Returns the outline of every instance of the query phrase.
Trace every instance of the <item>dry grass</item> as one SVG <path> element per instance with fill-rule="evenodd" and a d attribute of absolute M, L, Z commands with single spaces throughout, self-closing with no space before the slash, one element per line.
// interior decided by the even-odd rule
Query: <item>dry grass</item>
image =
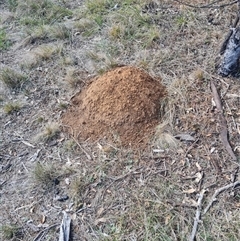
<path fill-rule="evenodd" d="M 67 67 L 65 79 L 69 84 L 72 87 L 76 87 L 76 85 L 81 81 L 80 79 L 80 75 L 79 77 L 78 71 L 77 69 L 73 67 L 69 67 L 68 69 Z"/>
<path fill-rule="evenodd" d="M 21 88 L 24 83 L 27 79 L 27 76 L 17 72 L 14 69 L 6 68 L 0 72 L 0 81 L 4 83 L 8 88 L 13 89 L 17 89 Z"/>
<path fill-rule="evenodd" d="M 32 172 L 32 178 L 34 181 L 35 185 L 41 186 L 44 188 L 49 188 L 54 186 L 55 184 L 56 186 L 56 179 L 58 176 L 58 174 L 56 169 L 53 165 L 47 164 L 43 164 L 38 162 L 35 166 L 34 170 Z"/>
<path fill-rule="evenodd" d="M 174 1 L 95 0 L 77 1 L 28 0 L 10 1 L 0 4 L 0 11 L 7 8 L 16 16 L 13 23 L 3 23 L 3 30 L 0 30 L 0 48 L 4 50 L 4 62 L 1 68 L 1 81 L 12 90 L 26 85 L 26 92 L 6 93 L 6 97 L 15 101 L 2 107 L 9 114 L 19 110 L 22 98 L 28 103 L 20 115 L 0 115 L 1 134 L 0 152 L 1 166 L 1 191 L 2 219 L 6 226 L 2 226 L 1 233 L 5 239 L 31 240 L 41 231 L 55 223 L 61 223 L 61 211 L 65 210 L 72 215 L 72 232 L 73 240 L 146 240 L 150 241 L 159 240 L 167 241 L 186 240 L 191 232 L 196 210 L 195 204 L 198 194 L 202 188 L 208 188 L 203 200 L 203 208 L 207 205 L 215 189 L 229 183 L 233 177 L 238 178 L 237 165 L 232 162 L 219 141 L 217 119 L 214 106 L 211 101 L 210 80 L 215 81 L 220 89 L 228 125 L 231 143 L 239 156 L 239 102 L 240 90 L 238 81 L 232 78 L 223 79 L 215 74 L 215 59 L 230 22 L 235 16 L 236 6 L 213 10 L 207 9 L 194 9 L 181 5 Z M 60 116 L 73 95 L 84 86 L 89 73 L 93 75 L 104 72 L 119 64 L 136 65 L 147 70 L 152 76 L 161 77 L 163 83 L 167 86 L 168 96 L 162 103 L 161 118 L 163 122 L 157 126 L 155 135 L 148 149 L 135 151 L 114 146 L 104 142 L 98 143 L 80 142 L 80 146 L 69 137 L 60 135 Z M 222 193 L 207 214 L 203 216 L 197 232 L 196 240 L 207 241 L 236 241 L 240 240 L 239 201 L 239 188 Z M 59 179 L 58 191 L 69 196 L 68 200 L 61 202 L 55 201 L 55 179 Z M 182 133 L 191 134 L 197 142 L 177 141 L 174 136 Z M 51 240 L 58 239 L 59 233 L 57 229 L 43 233 L 42 239 Z M 15 49 L 14 32 L 27 41 Z M 28 83 L 25 76 L 14 71 L 20 67 L 28 73 Z M 23 236 L 16 236 L 16 226 L 24 229 Z M 43 213 L 46 217 L 45 224 L 41 223 L 40 218 Z M 15 51 L 9 49 L 11 40 Z M 197 181 L 198 174 L 203 174 L 202 179 Z M 197 5 L 201 1 L 187 1 Z M 27 183 L 35 183 L 29 189 Z M 45 192 L 39 192 L 39 187 L 43 188 Z M 73 88 L 66 88 L 66 82 Z M 30 142 L 36 140 L 34 147 Z M 87 153 L 93 158 L 88 160 Z"/>
<path fill-rule="evenodd" d="M 36 140 L 43 141 L 45 142 L 50 141 L 54 139 L 58 136 L 60 132 L 60 128 L 58 123 L 48 123 L 43 129 L 36 137 Z M 37 120 L 39 121 L 37 122 L 42 122 L 42 118 Z"/>
<path fill-rule="evenodd" d="M 0 232 L 2 235 L 1 234 L 2 238 L 3 238 L 7 240 L 12 240 L 14 238 L 21 238 L 20 231 L 19 233 L 19 228 L 18 228 L 14 225 L 4 225 L 0 227 Z"/>
<path fill-rule="evenodd" d="M 13 112 L 18 112 L 21 108 L 20 104 L 15 102 L 11 103 L 8 103 L 4 105 L 4 109 L 5 113 L 9 115 L 10 114 L 15 113 Z"/>
<path fill-rule="evenodd" d="M 33 50 L 33 52 L 37 57 L 38 58 L 41 60 L 47 60 L 51 58 L 54 54 L 58 54 L 60 55 L 62 51 L 63 47 L 60 43 L 60 45 L 50 44 L 45 44 L 47 45 L 42 45 Z"/>

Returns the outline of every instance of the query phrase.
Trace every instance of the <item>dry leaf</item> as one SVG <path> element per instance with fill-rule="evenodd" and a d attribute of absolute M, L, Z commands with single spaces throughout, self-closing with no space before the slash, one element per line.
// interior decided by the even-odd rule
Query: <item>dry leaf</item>
<path fill-rule="evenodd" d="M 198 183 L 202 180 L 203 176 L 203 172 L 198 172 L 197 174 L 196 172 L 195 178 L 196 176 L 195 182 Z"/>
<path fill-rule="evenodd" d="M 70 184 L 70 179 L 69 178 L 65 178 L 65 182 L 67 186 L 68 185 Z"/>
<path fill-rule="evenodd" d="M 155 153 L 163 153 L 165 151 L 161 149 L 153 149 L 152 151 Z"/>
<path fill-rule="evenodd" d="M 212 154 L 215 150 L 217 148 L 213 147 L 210 149 L 210 153 Z"/>
<path fill-rule="evenodd" d="M 180 134 L 173 136 L 177 139 L 180 139 L 180 141 L 195 141 L 195 138 L 188 134 Z"/>
<path fill-rule="evenodd" d="M 235 206 L 237 207 L 235 208 L 240 208 L 240 201 L 238 204 L 237 202 Z"/>
<path fill-rule="evenodd" d="M 196 166 L 198 169 L 198 171 L 202 171 L 202 169 L 198 162 L 196 162 Z"/>
<path fill-rule="evenodd" d="M 98 148 L 101 150 L 103 149 L 102 145 L 99 143 L 97 143 Z"/>
<path fill-rule="evenodd" d="M 42 215 L 41 222 L 42 224 L 45 223 L 46 219 L 46 216 L 44 215 Z"/>
<path fill-rule="evenodd" d="M 100 217 L 104 210 L 104 208 L 102 206 L 97 212 L 97 217 Z"/>
<path fill-rule="evenodd" d="M 71 216 L 72 220 L 76 220 L 77 218 L 77 214 L 75 213 L 74 212 Z"/>
<path fill-rule="evenodd" d="M 22 140 L 22 143 L 30 147 L 35 148 L 35 146 L 26 141 Z"/>
<path fill-rule="evenodd" d="M 196 191 L 196 189 L 195 188 L 191 188 L 191 189 L 183 191 L 183 193 L 190 194 L 197 192 Z"/>
<path fill-rule="evenodd" d="M 165 225 L 169 225 L 168 224 L 171 218 L 171 215 L 169 215 L 165 217 Z"/>
<path fill-rule="evenodd" d="M 180 162 L 182 166 L 185 166 L 186 162 L 185 160 L 181 160 Z"/>
<path fill-rule="evenodd" d="M 185 197 L 182 203 L 185 204 L 186 204 L 193 207 L 197 207 L 198 206 L 197 202 L 193 199 Z"/>
<path fill-rule="evenodd" d="M 96 220 L 95 220 L 94 224 L 97 225 L 101 223 L 104 223 L 108 220 L 105 218 L 100 218 Z"/>
<path fill-rule="evenodd" d="M 35 209 L 35 207 L 31 207 L 30 209 L 30 213 L 33 213 Z"/>
<path fill-rule="evenodd" d="M 68 159 L 66 163 L 66 166 L 71 166 L 72 164 L 72 163 L 69 158 L 66 159 Z"/>

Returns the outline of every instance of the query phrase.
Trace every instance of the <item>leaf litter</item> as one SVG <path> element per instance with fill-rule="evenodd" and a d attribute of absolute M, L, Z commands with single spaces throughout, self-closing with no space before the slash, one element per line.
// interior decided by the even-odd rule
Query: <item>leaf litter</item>
<path fill-rule="evenodd" d="M 198 226 L 196 237 L 200 240 L 239 240 L 239 212 L 236 208 L 239 204 L 237 191 L 239 182 L 238 161 L 233 161 L 219 139 L 218 115 L 216 107 L 212 105 L 212 94 L 209 81 L 214 81 L 222 101 L 223 113 L 227 123 L 229 141 L 236 156 L 239 157 L 240 138 L 239 133 L 239 80 L 231 77 L 223 79 L 216 74 L 214 68 L 214 61 L 224 34 L 224 29 L 229 29 L 229 20 L 235 9 L 234 7 L 214 10 L 198 9 L 192 10 L 176 2 L 162 1 L 156 7 L 142 7 L 146 9 L 139 15 L 149 14 L 150 18 L 139 23 L 155 23 L 161 34 L 145 50 L 141 39 L 131 40 L 131 46 L 125 46 L 126 42 L 114 39 L 114 44 L 118 49 L 116 53 L 106 34 L 108 25 L 112 21 L 93 16 L 99 24 L 104 23 L 97 33 L 98 37 L 90 36 L 85 38 L 80 34 L 73 34 L 71 40 L 62 40 L 64 51 L 42 59 L 27 66 L 22 59 L 31 50 L 48 43 L 55 44 L 54 40 L 40 39 L 14 49 L 17 44 L 13 41 L 13 49 L 1 52 L 0 68 L 11 67 L 18 71 L 23 68 L 30 80 L 22 93 L 0 88 L 4 103 L 12 99 L 26 100 L 27 104 L 17 112 L 7 116 L 1 112 L 0 159 L 2 167 L 12 165 L 0 175 L 1 191 L 2 219 L 5 224 L 13 223 L 21 227 L 23 236 L 18 236 L 18 240 L 58 239 L 63 210 L 72 216 L 72 240 L 97 240 L 185 240 L 191 233 L 195 218 L 210 204 L 210 208 L 202 218 L 203 223 Z M 48 145 L 52 140 L 38 140 L 34 139 L 48 123 L 59 122 L 66 111 L 59 108 L 59 103 L 67 101 L 70 106 L 67 111 L 71 109 L 72 102 L 92 84 L 97 83 L 97 77 L 91 81 L 74 81 L 74 86 L 64 82 L 67 71 L 63 65 L 62 55 L 72 55 L 76 60 L 73 67 L 79 69 L 80 73 L 88 73 L 92 76 L 114 65 L 114 61 L 121 64 L 143 68 L 156 80 L 161 76 L 161 81 L 167 90 L 167 99 L 160 103 L 165 105 L 164 117 L 158 117 L 155 123 L 163 119 L 169 126 L 162 132 L 170 138 L 182 133 L 188 133 L 195 141 L 184 140 L 173 147 L 169 146 L 170 142 L 153 140 L 147 144 L 145 150 L 128 148 L 134 139 L 122 146 L 118 135 L 104 131 L 104 135 L 87 135 L 82 138 L 75 133 L 76 140 L 69 138 L 70 129 L 67 133 L 61 133 L 65 138 L 53 145 Z M 52 185 L 50 189 L 34 182 L 28 170 L 33 170 L 37 161 L 44 167 L 53 166 L 52 170 L 57 170 L 58 185 Z M 69 8 L 83 7 L 85 2 L 69 1 Z M 116 9 L 109 8 L 106 14 L 112 14 L 123 7 L 120 3 Z M 26 143 L 13 141 L 17 135 L 21 136 Z M 69 195 L 69 199 L 60 202 L 54 197 L 65 197 Z M 77 181 L 73 191 L 70 187 L 75 178 Z M 97 55 L 90 58 L 85 49 Z M 0 11 L 5 11 L 6 7 L 5 3 L 0 3 L 2 7 Z M 46 217 L 44 227 L 41 223 L 42 216 Z M 154 124 L 148 134 L 154 134 Z M 218 196 L 218 202 L 212 201 L 214 196 Z M 16 30 L 13 25 L 7 32 Z M 88 1 L 90 8 L 95 1 Z M 201 201 L 204 209 L 198 209 Z M 30 223 L 38 229 L 29 228 Z M 64 181 L 69 177 L 70 185 Z M 235 195 L 227 195 L 234 190 Z M 199 195 L 206 189 L 204 196 Z M 32 209 L 33 200 L 37 201 Z M 208 22 L 209 16 L 214 21 Z M 104 210 L 99 217 L 100 210 Z M 222 187 L 226 188 L 220 193 Z"/>

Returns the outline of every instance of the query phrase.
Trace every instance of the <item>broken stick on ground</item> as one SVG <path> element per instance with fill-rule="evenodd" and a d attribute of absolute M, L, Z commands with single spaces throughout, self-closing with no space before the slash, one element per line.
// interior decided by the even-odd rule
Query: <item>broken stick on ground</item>
<path fill-rule="evenodd" d="M 200 193 L 198 199 L 197 206 L 196 215 L 194 220 L 194 224 L 192 230 L 191 237 L 190 235 L 189 241 L 194 241 L 195 239 L 195 238 L 197 231 L 198 225 L 200 221 L 201 215 L 202 206 L 202 202 L 204 194 L 206 191 L 204 188 Z"/>
<path fill-rule="evenodd" d="M 60 228 L 60 232 L 59 241 L 69 241 L 70 233 L 70 229 L 71 219 L 64 210 L 63 212 L 63 218 L 62 223 Z"/>
<path fill-rule="evenodd" d="M 207 212 L 210 208 L 212 206 L 213 202 L 217 201 L 217 198 L 216 197 L 221 193 L 226 190 L 230 188 L 233 188 L 240 184 L 240 181 L 239 180 L 235 182 L 227 185 L 216 190 L 214 194 L 211 199 L 211 200 L 207 206 L 204 210 L 203 215 L 207 213 Z"/>
<path fill-rule="evenodd" d="M 220 137 L 223 144 L 230 155 L 236 162 L 237 158 L 232 149 L 232 148 L 229 143 L 228 138 L 228 133 L 227 122 L 224 116 L 223 112 L 222 103 L 221 105 L 221 100 L 216 87 L 213 82 L 212 80 L 211 83 L 211 87 L 214 100 L 216 104 L 217 109 L 219 113 L 219 124 L 221 129 L 220 130 Z"/>

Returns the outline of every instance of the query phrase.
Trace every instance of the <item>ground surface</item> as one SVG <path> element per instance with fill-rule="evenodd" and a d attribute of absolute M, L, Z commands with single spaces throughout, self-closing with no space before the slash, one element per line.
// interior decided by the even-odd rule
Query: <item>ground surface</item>
<path fill-rule="evenodd" d="M 187 240 L 192 231 L 200 193 L 206 190 L 203 195 L 201 217 L 196 234 L 196 240 L 240 240 L 240 201 L 239 186 L 229 188 L 223 191 L 207 212 L 203 212 L 210 202 L 215 191 L 239 180 L 240 130 L 240 85 L 239 78 L 228 77 L 224 78 L 218 75 L 215 68 L 220 47 L 236 15 L 237 8 L 235 4 L 221 8 L 192 8 L 174 1 L 117 1 L 112 0 L 58 1 L 13 0 L 0 2 L 0 164 L 1 240 L 57 240 L 64 210 L 72 219 L 71 240 Z M 220 94 L 228 129 L 229 140 L 237 160 L 233 159 L 220 139 L 222 127 L 210 85 L 212 80 Z M 132 148 L 119 142 L 119 137 L 129 132 L 129 123 L 134 123 L 130 143 L 139 138 L 138 119 L 129 120 L 126 113 L 148 121 L 140 127 L 145 133 L 154 134 L 143 148 Z M 124 79 L 125 86 L 118 84 L 116 78 L 106 80 L 105 74 L 113 74 L 117 66 L 135 66 L 145 76 L 152 75 L 151 83 L 137 86 L 136 82 L 143 79 L 128 72 Z M 91 117 L 103 120 L 113 112 L 117 112 L 102 126 Z M 194 5 L 207 4 L 211 1 L 185 1 Z M 166 89 L 167 95 L 163 99 L 159 78 Z M 76 128 L 74 136 L 66 129 L 66 124 Z M 128 109 L 119 106 L 117 100 L 123 98 Z M 113 123 L 116 133 L 107 130 L 109 123 Z M 111 95 L 113 85 L 122 92 Z M 78 121 L 91 132 L 79 129 Z M 136 98 L 137 90 L 143 95 Z M 105 110 L 112 103 L 113 109 Z M 136 112 L 130 109 L 136 104 Z M 220 5 L 230 1 L 219 1 Z M 119 128 L 121 123 L 126 130 Z M 140 109 L 145 111 L 141 116 Z"/>

